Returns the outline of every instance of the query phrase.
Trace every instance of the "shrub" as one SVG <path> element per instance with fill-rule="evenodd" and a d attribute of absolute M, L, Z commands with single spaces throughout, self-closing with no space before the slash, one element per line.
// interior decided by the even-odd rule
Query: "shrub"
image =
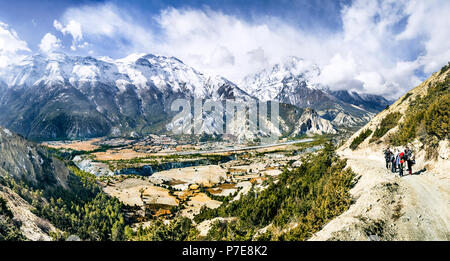
<path fill-rule="evenodd" d="M 412 94 L 413 93 L 408 92 L 402 99 L 400 103 L 402 103 L 409 98 Z"/>
<path fill-rule="evenodd" d="M 439 139 L 449 138 L 449 132 L 450 124 L 449 126 L 450 117 L 449 119 L 450 105 L 450 94 L 448 94 L 437 98 L 429 107 L 425 113 L 424 118 L 426 125 L 426 129 L 429 134 L 435 136 Z"/>
<path fill-rule="evenodd" d="M 198 223 L 204 220 L 216 217 L 237 217 L 237 220 L 225 222 L 216 222 L 207 237 L 211 240 L 251 240 L 259 229 L 273 223 L 277 231 L 282 231 L 294 222 L 299 224 L 298 228 L 275 234 L 268 233 L 263 235 L 263 239 L 278 240 L 304 240 L 308 238 L 315 232 L 321 229 L 324 224 L 347 209 L 351 199 L 348 191 L 353 185 L 352 181 L 355 174 L 346 166 L 346 161 L 341 159 L 335 154 L 333 146 L 327 143 L 324 149 L 316 155 L 310 155 L 305 157 L 301 166 L 292 170 L 286 170 L 281 174 L 277 183 L 271 182 L 265 190 L 258 192 L 252 188 L 248 194 L 241 196 L 239 200 L 227 202 L 215 209 L 202 208 L 200 214 L 193 219 Z"/>
<path fill-rule="evenodd" d="M 6 200 L 0 197 L 0 241 L 19 241 L 26 240 L 26 239 L 22 234 L 20 230 L 20 226 L 21 226 L 20 222 L 17 221 L 13 219 L 13 214 L 6 204 Z"/>
<path fill-rule="evenodd" d="M 368 137 L 372 134 L 372 130 L 368 129 L 366 130 L 361 132 L 352 142 L 349 147 L 350 147 L 350 149 L 354 150 Z"/>
<path fill-rule="evenodd" d="M 379 138 L 383 137 L 389 130 L 396 126 L 401 116 L 402 115 L 398 112 L 392 112 L 394 113 L 390 113 L 384 118 L 383 118 L 380 124 L 376 129 L 370 141 L 371 142 L 375 141 Z"/>
<path fill-rule="evenodd" d="M 441 68 L 440 73 L 441 75 L 443 73 L 449 69 L 450 69 L 450 62 L 448 62 L 448 64 Z"/>
<path fill-rule="evenodd" d="M 404 145 L 418 137 L 426 146 L 431 146 L 431 142 L 436 139 L 438 141 L 449 137 L 449 124 L 450 84 L 450 78 L 448 75 L 444 81 L 431 84 L 426 95 L 422 97 L 418 97 L 411 102 L 404 117 L 404 121 L 400 124 L 397 132 L 390 137 L 390 143 L 396 145 Z"/>
<path fill-rule="evenodd" d="M 190 219 L 185 217 L 177 217 L 176 219 L 172 220 L 173 221 L 166 225 L 162 219 L 157 219 L 151 222 L 148 227 L 144 228 L 141 226 L 139 226 L 136 232 L 135 232 L 128 228 L 125 229 L 125 235 L 128 240 L 135 241 L 179 241 L 192 240 L 198 235 L 198 231 L 195 227 Z"/>

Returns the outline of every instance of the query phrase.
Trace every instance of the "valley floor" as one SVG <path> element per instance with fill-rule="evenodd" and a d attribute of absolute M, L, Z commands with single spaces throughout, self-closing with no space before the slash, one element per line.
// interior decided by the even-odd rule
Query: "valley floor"
<path fill-rule="evenodd" d="M 358 182 L 350 191 L 355 200 L 354 204 L 345 212 L 333 220 L 311 238 L 311 240 L 450 240 L 450 175 L 444 171 L 439 174 L 427 171 L 421 172 L 417 168 L 412 175 L 400 177 L 385 168 L 383 154 L 365 150 L 356 153 L 346 150 L 340 152 L 340 155 L 348 160 L 348 166 L 352 168 L 357 175 Z"/>

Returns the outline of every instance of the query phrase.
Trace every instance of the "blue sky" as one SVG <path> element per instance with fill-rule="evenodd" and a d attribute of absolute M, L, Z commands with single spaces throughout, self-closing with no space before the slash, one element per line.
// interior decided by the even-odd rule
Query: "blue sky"
<path fill-rule="evenodd" d="M 440 0 L 387 0 L 383 1 L 363 0 L 343 1 L 311 0 L 287 1 L 251 0 L 247 1 L 239 0 L 202 1 L 198 0 L 146 1 L 142 0 L 126 1 L 0 1 L 0 67 L 17 60 L 21 55 L 35 53 L 64 52 L 71 55 L 107 56 L 117 59 L 133 53 L 151 53 L 177 57 L 197 69 L 209 73 L 222 75 L 238 83 L 244 76 L 283 60 L 290 56 L 298 56 L 319 65 L 323 72 L 319 81 L 336 89 L 348 89 L 380 94 L 390 97 L 397 97 L 420 82 L 450 60 L 450 21 L 448 17 L 450 10 L 450 1 Z"/>
<path fill-rule="evenodd" d="M 340 8 L 351 1 L 307 0 L 293 1 L 281 0 L 277 1 L 257 0 L 201 0 L 165 0 L 138 0 L 118 1 L 58 0 L 41 0 L 7 1 L 1 0 L 0 5 L 0 20 L 14 28 L 24 41 L 29 43 L 31 50 L 38 50 L 38 46 L 43 36 L 48 32 L 55 32 L 53 21 L 62 16 L 67 9 L 88 5 L 92 6 L 112 3 L 120 9 L 132 14 L 135 20 L 150 30 L 158 31 L 159 27 L 152 18 L 167 8 L 186 9 L 213 10 L 237 17 L 244 20 L 254 22 L 262 22 L 269 16 L 279 18 L 300 29 L 334 31 L 341 30 L 342 25 L 340 17 Z"/>

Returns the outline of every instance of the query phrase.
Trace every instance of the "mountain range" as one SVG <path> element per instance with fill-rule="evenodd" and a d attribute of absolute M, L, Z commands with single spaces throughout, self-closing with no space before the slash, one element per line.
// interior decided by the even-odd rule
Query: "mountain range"
<path fill-rule="evenodd" d="M 281 106 L 289 111 L 281 114 L 288 115 L 297 114 L 307 108 L 313 109 L 303 116 L 281 119 L 280 133 L 287 135 L 296 135 L 306 133 L 333 133 L 343 127 L 360 126 L 365 123 L 377 112 L 385 108 L 390 102 L 382 97 L 375 95 L 365 95 L 347 91 L 332 91 L 314 81 L 321 72 L 317 66 L 296 57 L 291 57 L 282 63 L 245 77 L 243 81 L 236 84 L 221 76 L 205 74 L 185 64 L 175 57 L 158 56 L 150 54 L 134 54 L 122 59 L 70 56 L 60 53 L 53 53 L 46 55 L 39 54 L 26 57 L 18 64 L 11 65 L 0 71 L 0 124 L 30 139 L 40 140 L 95 137 L 100 136 L 158 133 L 167 132 L 167 125 L 174 114 L 170 109 L 172 102 L 179 98 L 191 99 L 196 98 L 220 101 L 227 99 L 273 101 L 294 106 Z M 294 125 L 301 129 L 292 129 Z"/>
<path fill-rule="evenodd" d="M 391 222 L 395 224 L 382 239 L 411 239 L 418 240 L 430 238 L 447 239 L 445 221 L 449 219 L 445 211 L 435 211 L 431 200 L 443 208 L 448 204 L 445 181 L 449 164 L 449 119 L 448 114 L 450 75 L 450 63 L 377 115 L 339 148 L 339 153 L 347 157 L 357 157 L 350 161 L 352 168 L 363 176 L 362 181 L 356 180 L 357 193 L 364 193 L 356 198 L 351 209 L 329 223 L 318 233 L 313 236 L 313 240 L 347 240 L 355 238 L 365 240 L 368 225 L 383 219 L 381 227 L 385 230 Z M 0 127 L 0 240 L 57 240 L 51 237 L 63 232 L 78 236 L 87 240 L 123 240 L 117 232 L 124 228 L 124 217 L 120 209 L 123 208 L 117 199 L 109 198 L 89 175 L 62 161 L 47 148 L 27 140 L 6 128 Z M 360 157 L 363 153 L 378 154 L 387 146 L 397 146 L 410 143 L 416 153 L 417 171 L 433 172 L 400 179 L 391 174 L 379 176 L 386 170 L 381 156 L 372 161 Z M 310 108 L 300 109 L 293 105 L 282 103 L 279 116 L 287 121 L 303 123 L 296 128 L 283 131 L 290 132 L 303 131 L 308 128 L 316 132 L 318 125 L 323 131 L 330 127 L 330 122 L 318 116 L 318 112 Z M 431 222 L 413 222 L 408 219 L 398 218 L 398 207 L 400 203 L 405 214 L 417 219 L 424 215 Z M 424 190 L 423 184 L 431 186 L 437 182 L 436 189 Z M 364 219 L 348 218 L 356 213 L 364 215 Z M 310 124 L 304 122 L 312 118 L 316 120 Z M 413 200 L 415 204 L 411 204 L 406 200 Z M 398 186 L 403 189 L 390 189 Z M 4 84 L 1 88 L 10 88 Z M 398 204 L 392 204 L 393 198 Z M 424 198 L 428 200 L 416 201 Z"/>

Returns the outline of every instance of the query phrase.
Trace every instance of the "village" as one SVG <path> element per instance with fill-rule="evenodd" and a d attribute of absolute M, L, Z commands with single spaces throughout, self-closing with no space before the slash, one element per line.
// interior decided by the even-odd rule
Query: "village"
<path fill-rule="evenodd" d="M 276 182 L 278 176 L 287 168 L 298 167 L 301 163 L 301 158 L 307 153 L 313 152 L 322 148 L 321 143 L 310 138 L 287 142 L 284 140 L 277 144 L 262 146 L 249 146 L 245 144 L 235 144 L 225 141 L 192 142 L 187 139 L 179 139 L 163 135 L 150 135 L 140 139 L 114 138 L 98 138 L 81 141 L 58 141 L 42 143 L 47 147 L 55 149 L 63 153 L 76 153 L 72 160 L 79 169 L 97 176 L 98 181 L 106 193 L 117 198 L 125 205 L 131 209 L 130 214 L 136 222 L 135 226 L 144 225 L 155 218 L 162 218 L 168 220 L 181 216 L 193 219 L 200 211 L 201 207 L 217 208 L 226 200 L 230 201 L 237 200 L 252 189 L 256 191 L 264 190 L 270 179 Z"/>

